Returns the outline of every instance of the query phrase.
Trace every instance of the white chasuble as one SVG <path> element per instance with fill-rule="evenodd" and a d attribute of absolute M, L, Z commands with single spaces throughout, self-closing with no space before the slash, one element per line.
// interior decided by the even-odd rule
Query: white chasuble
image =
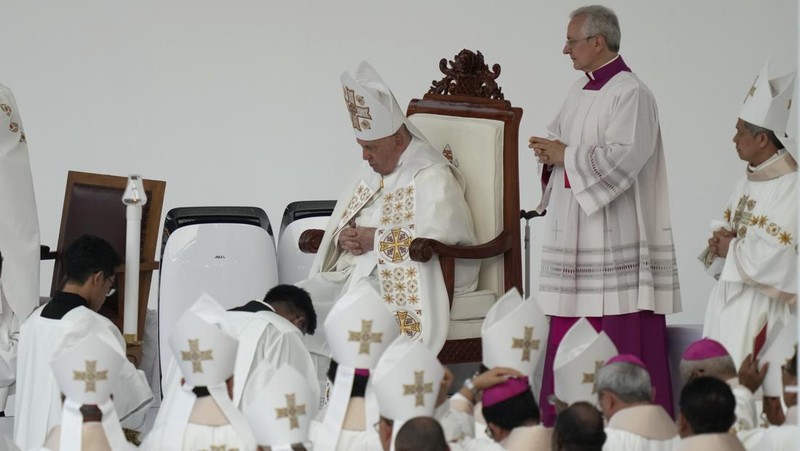
<path fill-rule="evenodd" d="M 545 189 L 540 210 L 551 206 L 546 217 L 538 299 L 545 314 L 566 317 L 620 315 L 646 310 L 661 314 L 680 311 L 679 283 L 670 220 L 666 170 L 656 102 L 648 88 L 631 72 L 619 72 L 599 90 L 583 90 L 586 78 L 575 82 L 557 117 L 548 128 L 550 138 L 559 140 L 566 145 L 564 166 L 554 166 Z"/>
<path fill-rule="evenodd" d="M 782 153 L 750 172 L 737 185 L 723 214 L 724 222 L 738 235 L 731 242 L 717 283 L 711 293 L 706 312 L 703 335 L 718 341 L 727 349 L 738 369 L 746 356 L 753 352 L 754 339 L 764 325 L 794 321 L 798 277 L 797 250 L 797 165 L 788 153 Z M 771 393 L 767 396 L 780 396 L 780 393 Z"/>
<path fill-rule="evenodd" d="M 346 291 L 352 280 L 368 277 L 380 292 L 388 309 L 394 313 L 405 333 L 416 339 L 420 339 L 431 349 L 438 353 L 446 339 L 449 321 L 449 307 L 438 258 L 425 263 L 412 262 L 407 249 L 414 237 L 432 238 L 447 244 L 471 245 L 476 243 L 471 214 L 464 198 L 464 184 L 460 173 L 441 155 L 421 140 L 414 138 L 402 155 L 395 171 L 383 177 L 373 171 L 367 163 L 363 163 L 354 181 L 339 200 L 330 220 L 308 279 L 297 284 L 311 293 L 319 323 L 323 323 L 334 302 Z M 339 231 L 353 223 L 359 227 L 376 227 L 373 251 L 356 256 L 341 250 L 338 245 Z M 456 292 L 467 292 L 475 289 L 480 262 L 458 261 L 456 265 Z M 329 351 L 321 333 L 305 339 L 310 351 L 324 355 Z"/>

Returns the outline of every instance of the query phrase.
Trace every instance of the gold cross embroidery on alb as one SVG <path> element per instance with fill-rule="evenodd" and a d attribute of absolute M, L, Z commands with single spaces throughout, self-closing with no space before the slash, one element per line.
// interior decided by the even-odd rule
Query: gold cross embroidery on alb
<path fill-rule="evenodd" d="M 362 326 L 361 331 L 348 331 L 349 335 L 348 342 L 359 342 L 359 354 L 370 354 L 370 344 L 375 343 L 380 344 L 382 341 L 382 333 L 372 333 L 372 320 L 361 320 Z"/>
<path fill-rule="evenodd" d="M 395 311 L 395 315 L 399 325 L 401 333 L 404 333 L 411 336 L 415 333 L 420 333 L 420 323 L 416 321 L 413 317 L 409 315 L 408 311 L 402 310 Z"/>
<path fill-rule="evenodd" d="M 191 361 L 193 373 L 203 373 L 202 361 L 208 361 L 213 360 L 212 351 L 211 349 L 203 351 L 199 350 L 199 339 L 189 339 L 189 351 L 181 351 L 182 359 L 184 361 Z"/>
<path fill-rule="evenodd" d="M 391 233 L 382 240 L 380 244 L 380 251 L 394 263 L 402 262 L 407 254 L 413 238 L 405 231 L 398 227 L 391 229 Z"/>
<path fill-rule="evenodd" d="M 512 337 L 512 349 L 522 349 L 522 354 L 521 361 L 530 361 L 531 350 L 538 350 L 540 340 L 532 340 L 534 327 L 524 327 L 524 338 L 516 338 Z"/>
<path fill-rule="evenodd" d="M 108 379 L 108 370 L 97 371 L 97 361 L 87 361 L 85 363 L 85 371 L 77 371 L 73 370 L 73 380 L 80 381 L 85 381 L 85 392 L 96 392 L 96 382 Z"/>
<path fill-rule="evenodd" d="M 414 384 L 403 384 L 404 391 L 403 396 L 411 395 L 415 395 L 415 407 L 425 405 L 424 400 L 424 394 L 433 393 L 433 382 L 424 383 L 424 371 L 415 371 L 415 380 Z"/>
<path fill-rule="evenodd" d="M 292 393 L 293 394 L 286 394 L 285 397 L 287 402 L 287 406 L 283 408 L 276 408 L 277 419 L 288 418 L 290 422 L 290 430 L 299 428 L 299 422 L 298 420 L 299 416 L 306 415 L 306 404 L 297 405 L 295 400 L 296 394 Z"/>

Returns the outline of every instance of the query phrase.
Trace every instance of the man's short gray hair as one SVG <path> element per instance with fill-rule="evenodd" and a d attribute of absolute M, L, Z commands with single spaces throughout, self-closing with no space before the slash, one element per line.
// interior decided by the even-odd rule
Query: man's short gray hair
<path fill-rule="evenodd" d="M 653 391 L 650 376 L 647 370 L 638 365 L 626 362 L 615 362 L 602 367 L 597 373 L 595 377 L 597 393 L 604 391 L 612 393 L 625 403 L 652 402 Z"/>
<path fill-rule="evenodd" d="M 681 380 L 684 385 L 689 382 L 694 373 L 698 373 L 699 376 L 704 376 L 713 377 L 725 381 L 737 376 L 737 370 L 731 356 L 728 355 L 700 360 L 696 360 L 690 361 L 682 359 L 679 365 L 679 369 Z"/>
<path fill-rule="evenodd" d="M 592 5 L 579 8 L 573 11 L 570 15 L 570 19 L 582 16 L 587 17 L 582 27 L 586 37 L 602 35 L 604 38 L 608 49 L 615 53 L 619 52 L 621 39 L 621 33 L 618 19 L 615 13 L 611 9 L 601 5 Z"/>
<path fill-rule="evenodd" d="M 778 139 L 775 133 L 771 130 L 751 123 L 746 121 L 742 120 L 744 126 L 747 131 L 754 137 L 762 133 L 766 134 L 771 143 L 779 150 L 784 148 L 784 146 Z"/>

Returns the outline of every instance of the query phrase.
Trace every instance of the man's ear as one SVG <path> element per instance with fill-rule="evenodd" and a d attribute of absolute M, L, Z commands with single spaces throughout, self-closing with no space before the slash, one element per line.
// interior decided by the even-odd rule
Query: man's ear
<path fill-rule="evenodd" d="M 305 334 L 306 334 L 306 324 L 307 322 L 305 317 L 301 315 L 299 316 L 298 316 L 294 319 L 293 324 Z"/>
<path fill-rule="evenodd" d="M 102 285 L 105 281 L 106 277 L 103 271 L 98 271 L 94 273 L 93 273 L 90 279 L 93 285 Z"/>

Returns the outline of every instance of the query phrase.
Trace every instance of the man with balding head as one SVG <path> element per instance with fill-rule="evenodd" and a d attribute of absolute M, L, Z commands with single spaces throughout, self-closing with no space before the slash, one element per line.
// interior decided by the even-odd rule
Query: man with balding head
<path fill-rule="evenodd" d="M 577 402 L 558 414 L 553 432 L 552 451 L 601 451 L 606 440 L 602 414 L 593 406 L 586 402 Z"/>
<path fill-rule="evenodd" d="M 449 451 L 450 449 L 445 439 L 444 432 L 438 421 L 431 417 L 424 417 L 422 416 L 413 418 L 404 423 L 398 432 L 395 443 L 395 451 Z"/>

